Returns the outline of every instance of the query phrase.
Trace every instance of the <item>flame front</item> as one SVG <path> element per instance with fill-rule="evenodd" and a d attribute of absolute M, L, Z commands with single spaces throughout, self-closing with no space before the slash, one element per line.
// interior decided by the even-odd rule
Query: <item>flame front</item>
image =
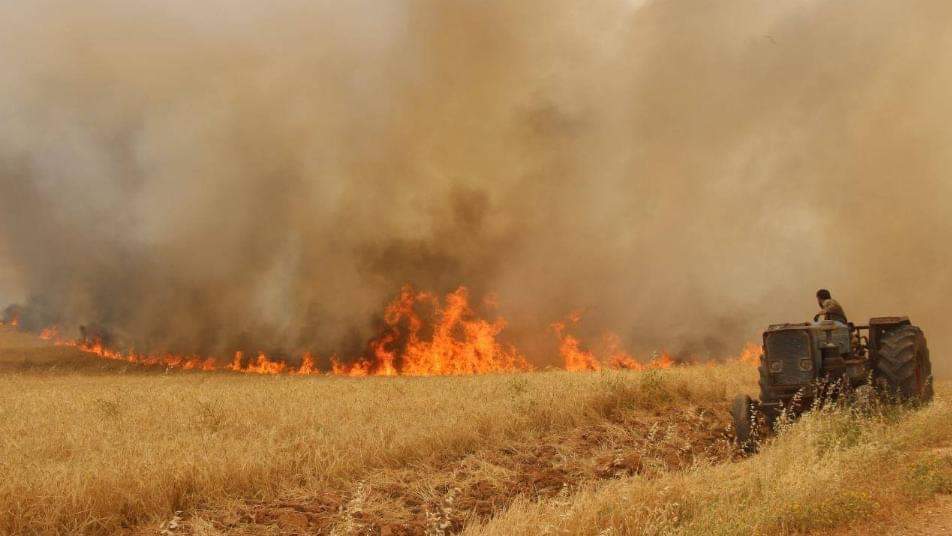
<path fill-rule="evenodd" d="M 446 295 L 443 301 L 433 294 L 415 291 L 411 286 L 405 286 L 395 300 L 385 309 L 383 333 L 370 342 L 368 355 L 349 363 L 342 362 L 335 356 L 330 358 L 329 374 L 353 377 L 376 376 L 396 376 L 459 375 L 527 371 L 533 369 L 522 354 L 512 346 L 501 343 L 498 338 L 507 323 L 501 318 L 490 321 L 477 317 L 470 304 L 468 290 L 464 286 Z M 296 366 L 284 360 L 271 358 L 265 352 L 258 352 L 254 358 L 248 358 L 239 350 L 224 367 L 215 358 L 166 354 L 155 355 L 120 351 L 106 347 L 99 338 L 73 340 L 61 337 L 57 328 L 51 327 L 40 332 L 40 337 L 57 345 L 72 347 L 104 359 L 165 368 L 208 371 L 223 370 L 240 373 L 267 375 L 285 374 L 302 376 L 322 374 L 312 353 L 304 353 Z"/>
<path fill-rule="evenodd" d="M 346 363 L 335 356 L 330 357 L 328 374 L 346 377 L 464 375 L 529 371 L 533 369 L 522 353 L 512 345 L 501 342 L 500 337 L 507 324 L 502 317 L 491 320 L 479 317 L 471 304 L 468 290 L 463 286 L 443 297 L 427 292 L 418 292 L 409 285 L 402 288 L 398 296 L 385 308 L 382 333 L 369 342 L 365 355 Z M 265 352 L 256 352 L 252 359 L 239 350 L 226 364 L 212 357 L 123 352 L 107 347 L 99 338 L 72 340 L 61 336 L 57 328 L 49 327 L 39 334 L 41 338 L 60 346 L 68 346 L 103 359 L 174 369 L 205 371 L 221 370 L 245 374 L 306 376 L 324 374 L 312 353 L 304 353 L 296 363 L 270 357 Z M 606 368 L 636 370 L 671 368 L 677 363 L 667 352 L 661 351 L 644 360 L 637 359 L 623 349 L 620 338 L 614 333 L 606 333 L 598 355 L 585 347 L 578 337 L 569 332 L 581 321 L 581 312 L 574 312 L 566 319 L 550 325 L 558 339 L 560 355 L 567 371 L 598 371 Z M 738 356 L 726 359 L 730 361 L 758 365 L 761 347 L 749 342 Z M 487 298 L 482 303 L 488 309 L 495 308 L 495 298 Z M 15 327 L 19 324 L 15 316 L 2 325 Z"/>

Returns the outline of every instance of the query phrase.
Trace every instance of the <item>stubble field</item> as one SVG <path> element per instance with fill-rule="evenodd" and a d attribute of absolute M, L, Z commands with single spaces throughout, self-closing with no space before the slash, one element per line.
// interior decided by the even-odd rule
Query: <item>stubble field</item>
<path fill-rule="evenodd" d="M 570 373 L 559 371 L 472 377 L 402 378 L 261 377 L 222 373 L 171 373 L 92 359 L 72 349 L 54 347 L 3 328 L 0 345 L 0 533 L 13 534 L 447 534 L 788 534 L 826 530 L 888 518 L 952 491 L 952 413 L 949 384 L 939 383 L 935 404 L 918 410 L 881 408 L 865 413 L 831 409 L 787 427 L 756 456 L 744 459 L 730 447 L 728 405 L 735 393 L 755 391 L 756 370 L 741 363 L 633 372 Z"/>

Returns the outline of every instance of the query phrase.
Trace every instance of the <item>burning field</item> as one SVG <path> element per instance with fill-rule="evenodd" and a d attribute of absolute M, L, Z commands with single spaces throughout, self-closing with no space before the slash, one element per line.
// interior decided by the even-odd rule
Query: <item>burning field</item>
<path fill-rule="evenodd" d="M 756 458 L 743 459 L 730 444 L 728 402 L 735 392 L 755 390 L 756 369 L 742 360 L 630 370 L 607 368 L 575 372 L 560 370 L 435 377 L 347 377 L 341 374 L 239 374 L 232 370 L 190 371 L 103 358 L 75 346 L 60 346 L 8 327 L 0 328 L 0 452 L 0 533 L 13 534 L 448 534 L 504 534 L 707 533 L 720 527 L 727 533 L 792 533 L 832 527 L 876 515 L 890 515 L 931 494 L 952 491 L 952 460 L 948 453 L 952 416 L 944 383 L 930 409 L 873 417 L 833 413 L 801 421 Z M 878 467 L 876 487 L 868 483 L 870 467 Z"/>
<path fill-rule="evenodd" d="M 949 0 L 734 0 L 730 1 L 578 0 L 202 0 L 4 0 L 0 13 L 0 533 L 218 535 L 794 534 L 877 520 L 952 490 L 949 386 L 952 296 L 952 157 Z M 857 325 L 879 315 L 908 315 L 928 336 L 938 394 L 927 408 L 825 408 L 780 429 L 756 457 L 742 457 L 731 445 L 727 400 L 756 390 L 759 335 L 767 325 L 810 318 L 816 288 L 829 288 Z"/>
<path fill-rule="evenodd" d="M 14 367 L 0 378 L 3 385 L 5 475 L 0 501 L 5 509 L 0 530 L 12 533 L 146 531 L 181 510 L 178 532 L 201 534 L 218 531 L 237 533 L 407 534 L 454 533 L 502 512 L 515 500 L 565 497 L 594 483 L 632 477 L 649 478 L 690 467 L 724 462 L 736 456 L 728 441 L 726 405 L 731 369 L 751 370 L 747 364 L 646 371 L 510 373 L 467 378 L 341 378 L 332 374 L 253 376 L 226 370 L 217 373 L 185 372 L 99 359 L 77 347 L 58 347 L 6 328 L 3 335 L 3 363 Z M 62 352 L 81 353 L 90 364 L 102 363 L 106 369 L 69 367 Z M 701 389 L 691 386 L 700 373 L 713 379 Z"/>
<path fill-rule="evenodd" d="M 673 357 L 661 349 L 640 360 L 622 349 L 619 337 L 610 331 L 586 342 L 577 331 L 584 318 L 579 311 L 545 328 L 561 360 L 560 365 L 534 366 L 514 344 L 505 342 L 505 319 L 480 315 L 497 307 L 493 298 L 474 305 L 466 287 L 440 296 L 405 286 L 384 309 L 380 331 L 357 356 L 276 356 L 237 349 L 231 357 L 142 353 L 122 348 L 122 340 L 102 328 L 49 326 L 31 334 L 20 319 L 37 315 L 24 307 L 9 307 L 0 326 L 0 379 L 12 395 L 0 403 L 15 419 L 3 436 L 20 438 L 6 445 L 11 479 L 0 491 L 0 502 L 11 506 L 2 529 L 14 533 L 152 533 L 157 523 L 164 534 L 257 533 L 426 535 L 455 533 L 483 524 L 519 501 L 559 500 L 600 483 L 628 478 L 652 478 L 740 459 L 731 442 L 727 404 L 738 370 L 751 375 L 760 347 L 750 343 L 737 355 L 714 361 L 707 356 Z M 53 492 L 70 489 L 68 498 Z"/>
<path fill-rule="evenodd" d="M 350 377 L 383 376 L 434 376 L 526 372 L 536 369 L 514 345 L 502 342 L 500 335 L 507 324 L 503 318 L 487 320 L 476 315 L 466 288 L 462 287 L 441 297 L 427 292 L 419 292 L 407 284 L 383 312 L 383 332 L 368 342 L 363 353 L 343 360 L 334 355 L 322 360 L 306 350 L 297 358 L 277 358 L 260 351 L 235 350 L 231 358 L 164 353 L 140 353 L 130 349 L 122 349 L 111 334 L 103 329 L 79 326 L 79 338 L 67 338 L 59 326 L 48 326 L 39 331 L 38 337 L 56 346 L 73 348 L 95 358 L 169 370 L 226 371 L 249 374 L 306 376 L 327 374 Z M 565 320 L 552 323 L 550 329 L 565 371 L 596 371 L 605 368 L 636 370 L 669 368 L 677 362 L 664 350 L 655 351 L 648 359 L 639 360 L 621 348 L 619 335 L 606 331 L 596 343 L 604 352 L 601 358 L 587 348 L 570 329 L 581 321 L 581 313 L 575 311 Z M 0 326 L 19 328 L 23 307 L 10 306 L 0 320 Z M 751 343 L 735 359 L 756 365 L 759 347 Z M 704 360 L 709 357 L 689 356 L 680 362 Z M 494 300 L 484 300 L 483 307 L 494 308 Z"/>

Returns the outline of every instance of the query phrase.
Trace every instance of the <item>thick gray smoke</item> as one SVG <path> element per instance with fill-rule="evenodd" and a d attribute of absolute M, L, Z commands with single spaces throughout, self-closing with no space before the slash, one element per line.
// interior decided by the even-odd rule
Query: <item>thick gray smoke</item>
<path fill-rule="evenodd" d="M 476 296 L 495 293 L 509 334 L 538 364 L 553 360 L 549 323 L 581 308 L 586 336 L 614 329 L 634 352 L 659 347 L 700 355 L 727 355 L 769 323 L 804 319 L 815 312 L 814 289 L 826 285 L 856 320 L 876 314 L 907 313 L 928 330 L 939 371 L 952 341 L 948 333 L 952 223 L 952 106 L 947 93 L 952 84 L 952 4 L 943 0 L 660 1 L 468 0 L 206 2 L 13 0 L 0 8 L 0 298 L 28 301 L 60 324 L 99 323 L 141 347 L 216 353 L 231 348 L 357 352 L 375 332 L 382 307 L 405 282 L 441 293 L 466 284 Z"/>

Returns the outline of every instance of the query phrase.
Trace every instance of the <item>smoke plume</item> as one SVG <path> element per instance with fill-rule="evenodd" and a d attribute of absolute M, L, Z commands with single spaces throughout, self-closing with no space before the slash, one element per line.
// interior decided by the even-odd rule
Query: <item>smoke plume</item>
<path fill-rule="evenodd" d="M 510 337 L 539 365 L 555 360 L 549 323 L 579 309 L 587 336 L 614 330 L 634 352 L 660 347 L 698 355 L 726 355 L 771 323 L 812 317 L 816 288 L 829 287 L 855 321 L 882 314 L 908 314 L 926 329 L 939 372 L 951 370 L 941 355 L 952 346 L 948 332 L 952 223 L 952 104 L 946 96 L 952 80 L 952 4 L 941 0 L 662 1 L 462 0 L 203 2 L 12 0 L 0 7 L 0 298 L 29 303 L 47 323 L 102 325 L 139 347 L 213 353 L 237 347 L 282 351 L 357 352 L 379 328 L 381 308 L 406 283 L 440 293 L 466 284 L 474 296 L 495 295 Z"/>

